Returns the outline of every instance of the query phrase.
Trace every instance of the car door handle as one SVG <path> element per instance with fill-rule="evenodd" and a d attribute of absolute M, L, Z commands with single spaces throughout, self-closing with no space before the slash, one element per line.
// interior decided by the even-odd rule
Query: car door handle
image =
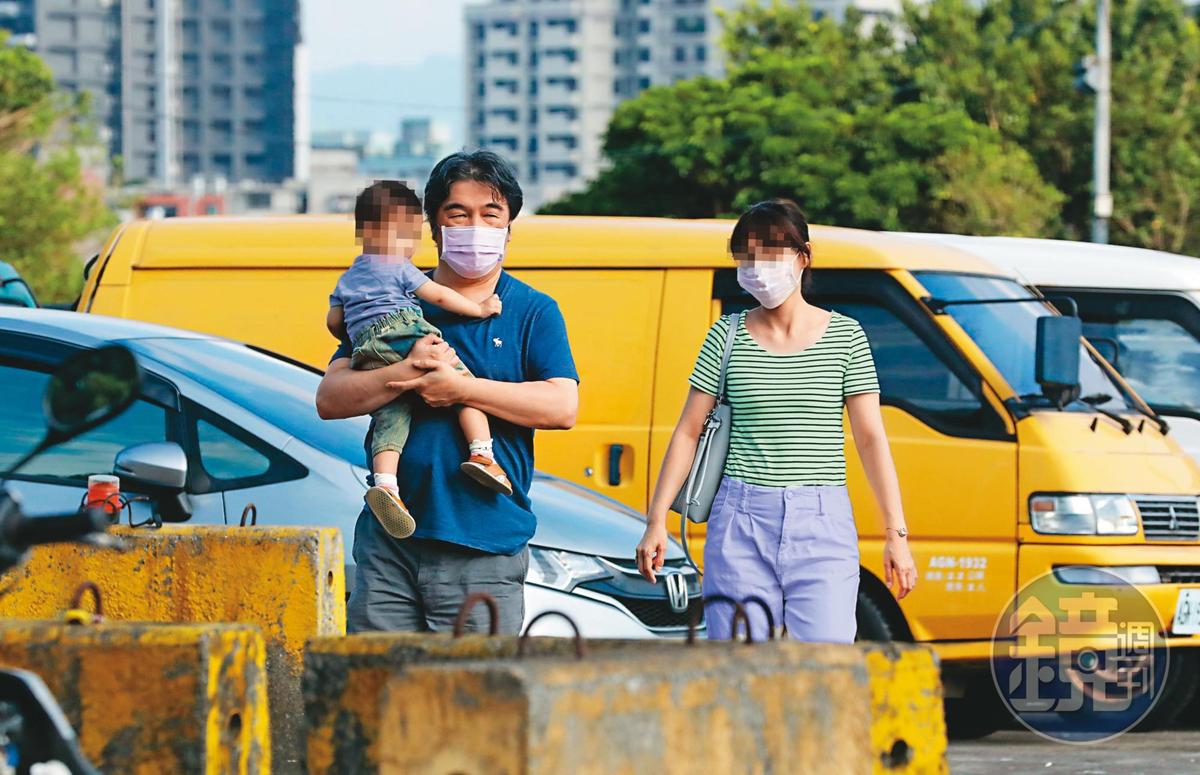
<path fill-rule="evenodd" d="M 624 445 L 620 444 L 612 444 L 609 449 L 609 463 L 608 482 L 609 486 L 619 486 L 622 480 L 620 468 L 624 450 Z"/>

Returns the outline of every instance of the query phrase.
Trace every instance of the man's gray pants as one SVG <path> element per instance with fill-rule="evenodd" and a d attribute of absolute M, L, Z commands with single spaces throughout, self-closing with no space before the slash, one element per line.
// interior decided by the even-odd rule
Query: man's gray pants
<path fill-rule="evenodd" d="M 451 631 L 463 600 L 471 593 L 484 592 L 496 599 L 500 614 L 499 629 L 502 634 L 519 634 L 524 619 L 524 584 L 528 566 L 528 548 L 512 556 L 494 554 L 442 542 L 416 538 L 397 540 L 386 533 L 372 514 L 364 509 L 357 520 L 352 554 L 356 564 L 354 589 L 348 604 L 348 629 L 349 633 L 375 631 Z M 488 632 L 488 612 L 485 605 L 477 605 L 472 610 L 465 629 L 470 632 Z"/>

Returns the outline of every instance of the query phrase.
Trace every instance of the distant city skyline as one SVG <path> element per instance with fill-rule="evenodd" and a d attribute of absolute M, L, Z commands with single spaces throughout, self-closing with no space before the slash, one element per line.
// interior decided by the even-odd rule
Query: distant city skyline
<path fill-rule="evenodd" d="M 336 0 L 303 0 L 304 31 L 310 75 L 311 124 L 313 131 L 352 129 L 397 132 L 401 118 L 429 116 L 448 126 L 452 148 L 465 143 L 465 86 L 463 64 L 464 41 L 463 9 L 477 0 L 363 0 L 347 3 Z"/>

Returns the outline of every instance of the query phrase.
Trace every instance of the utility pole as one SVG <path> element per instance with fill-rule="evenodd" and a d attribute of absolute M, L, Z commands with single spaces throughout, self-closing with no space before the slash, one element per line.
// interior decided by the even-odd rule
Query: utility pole
<path fill-rule="evenodd" d="M 1111 33 L 1110 20 L 1111 0 L 1097 0 L 1096 57 L 1095 109 L 1093 163 L 1093 208 L 1092 241 L 1096 243 L 1108 243 L 1109 221 L 1113 211 L 1113 203 L 1110 187 L 1110 134 L 1111 92 Z"/>

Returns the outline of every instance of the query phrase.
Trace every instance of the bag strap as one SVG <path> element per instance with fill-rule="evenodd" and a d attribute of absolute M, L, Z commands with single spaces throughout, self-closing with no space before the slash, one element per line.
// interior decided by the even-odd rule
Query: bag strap
<path fill-rule="evenodd" d="M 724 403 L 726 398 L 726 381 L 728 366 L 737 332 L 740 325 L 742 313 L 735 313 L 731 317 L 724 345 L 724 349 L 721 361 L 717 391 L 718 402 Z"/>

